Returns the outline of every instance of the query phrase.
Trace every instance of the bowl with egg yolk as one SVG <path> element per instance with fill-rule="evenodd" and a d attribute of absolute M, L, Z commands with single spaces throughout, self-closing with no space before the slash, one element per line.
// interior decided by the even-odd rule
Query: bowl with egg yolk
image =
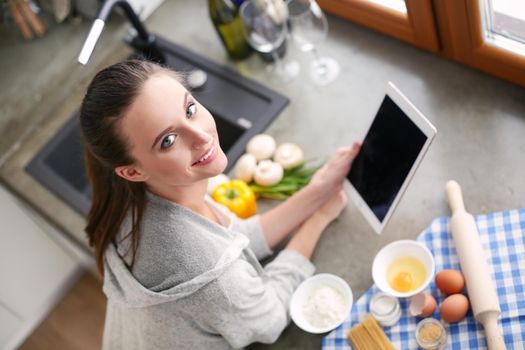
<path fill-rule="evenodd" d="M 372 267 L 372 275 L 375 285 L 382 291 L 390 295 L 400 298 L 411 297 L 421 292 L 426 289 L 432 280 L 435 273 L 435 264 L 433 256 L 428 248 L 422 244 L 413 240 L 399 240 L 391 243 L 382 248 L 375 256 Z"/>

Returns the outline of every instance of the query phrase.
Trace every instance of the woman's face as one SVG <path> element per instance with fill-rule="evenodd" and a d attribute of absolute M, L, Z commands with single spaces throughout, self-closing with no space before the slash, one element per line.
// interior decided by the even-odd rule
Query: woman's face
<path fill-rule="evenodd" d="M 166 73 L 159 73 L 150 77 L 143 86 L 138 96 L 120 121 L 120 131 L 128 144 L 130 153 L 136 163 L 129 166 L 116 168 L 116 173 L 132 181 L 144 181 L 150 188 L 159 190 L 190 185 L 223 172 L 227 164 L 227 159 L 220 147 L 215 122 L 211 114 L 191 96 L 189 92 L 175 79 Z"/>

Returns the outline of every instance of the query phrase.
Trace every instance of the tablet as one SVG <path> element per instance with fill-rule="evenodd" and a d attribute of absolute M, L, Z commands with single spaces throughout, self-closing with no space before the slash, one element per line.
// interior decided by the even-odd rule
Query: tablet
<path fill-rule="evenodd" d="M 378 235 L 382 231 L 395 209 L 436 133 L 436 129 L 390 81 L 387 86 L 386 94 L 374 118 L 362 143 L 360 152 L 354 160 L 347 177 L 349 184 L 348 189 L 349 197 L 353 199 L 364 216 Z"/>

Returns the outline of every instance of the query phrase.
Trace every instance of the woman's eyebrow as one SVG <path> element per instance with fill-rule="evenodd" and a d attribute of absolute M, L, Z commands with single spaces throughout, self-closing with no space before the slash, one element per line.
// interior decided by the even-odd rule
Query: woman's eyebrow
<path fill-rule="evenodd" d="M 158 135 L 155 139 L 153 145 L 152 143 L 152 150 L 155 146 L 160 140 L 164 134 L 165 134 L 173 128 L 174 127 L 170 126 L 164 130 L 160 133 Z"/>

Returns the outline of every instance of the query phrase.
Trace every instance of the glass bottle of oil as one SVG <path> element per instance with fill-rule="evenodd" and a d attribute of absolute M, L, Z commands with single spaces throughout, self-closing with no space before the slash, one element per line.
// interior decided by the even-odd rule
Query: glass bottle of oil
<path fill-rule="evenodd" d="M 231 0 L 209 0 L 208 3 L 210 16 L 215 28 L 229 55 L 232 59 L 239 60 L 246 58 L 251 54 L 252 50 L 243 34 L 241 18 L 240 18 L 238 6 Z"/>

